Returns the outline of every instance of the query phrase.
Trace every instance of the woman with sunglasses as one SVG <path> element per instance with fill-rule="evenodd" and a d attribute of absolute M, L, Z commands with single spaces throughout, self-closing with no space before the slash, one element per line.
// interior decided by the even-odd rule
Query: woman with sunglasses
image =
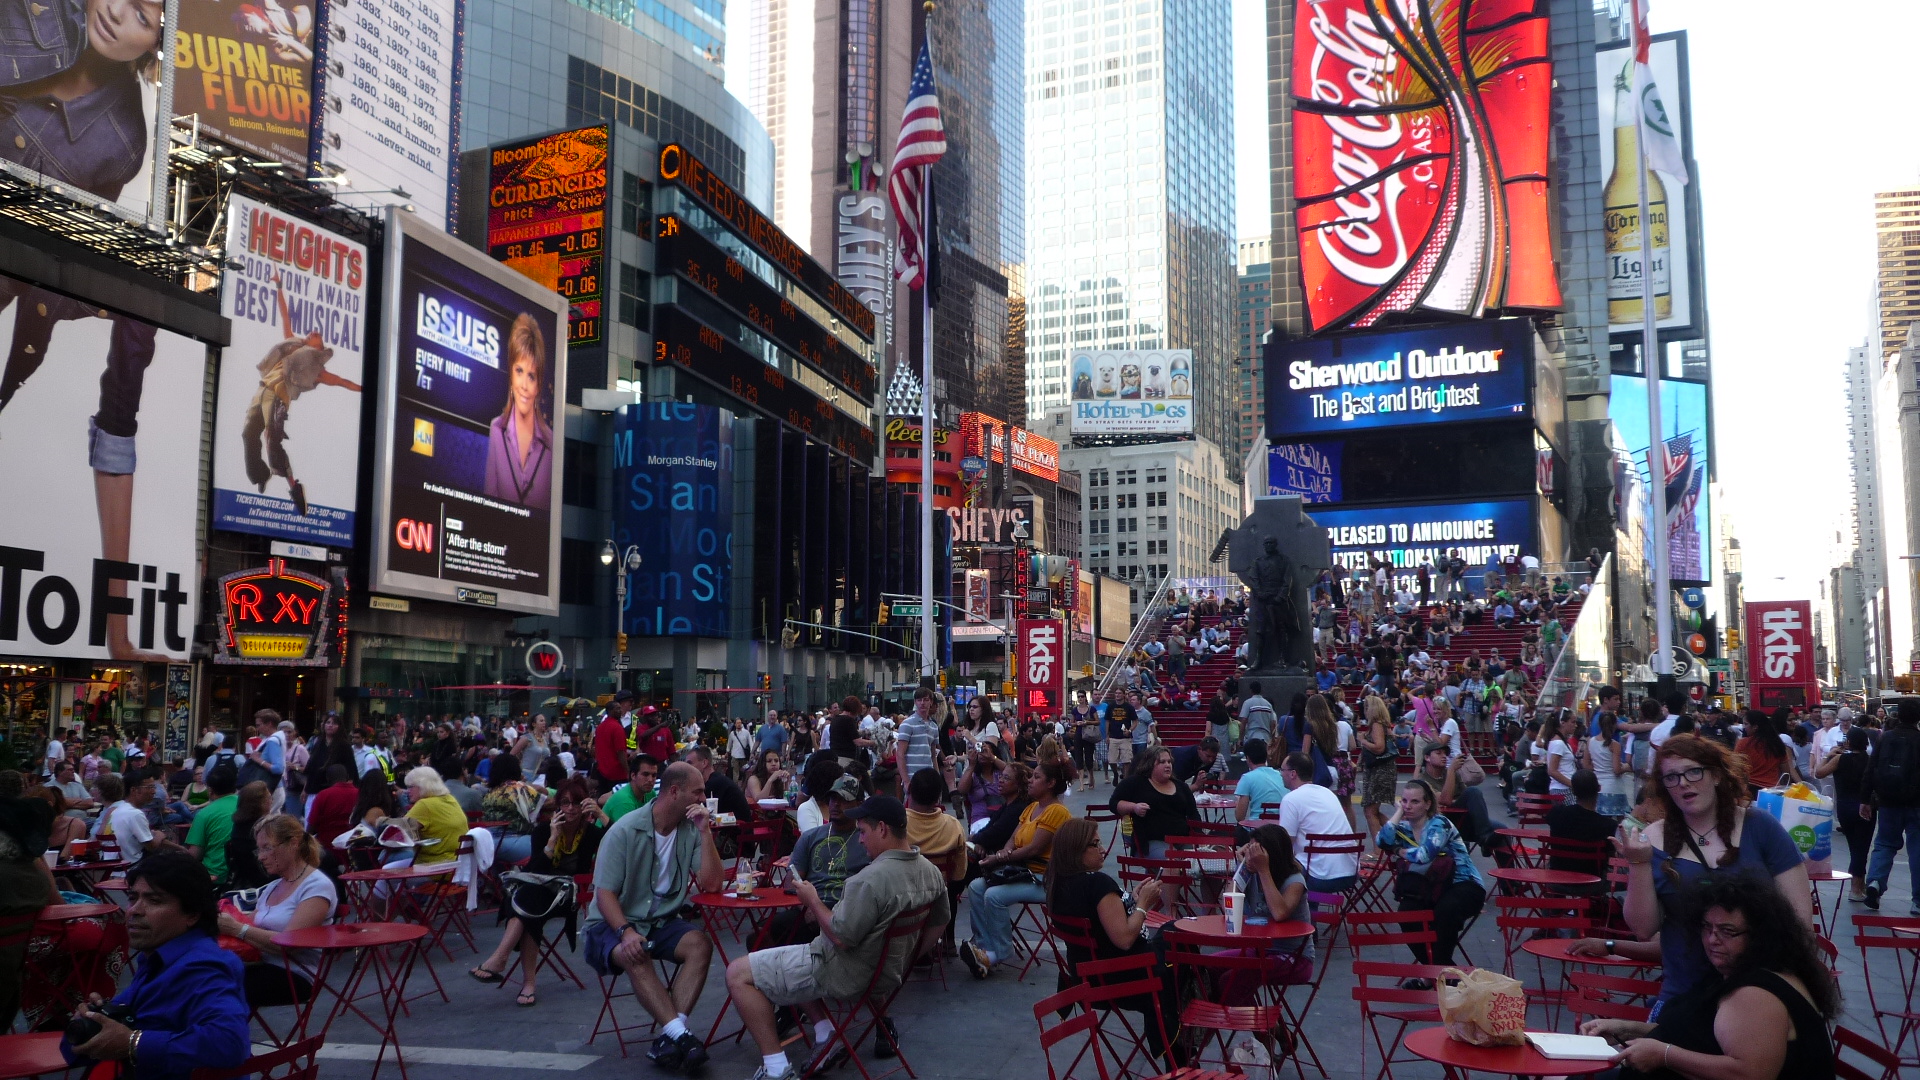
<path fill-rule="evenodd" d="M 1715 975 L 1665 1004 L 1655 1024 L 1602 1018 L 1583 1023 L 1581 1033 L 1604 1038 L 1620 1046 L 1618 1078 L 1656 1077 L 1698 1080 L 1738 1077 L 1756 1080 L 1832 1080 L 1836 1065 L 1826 1022 L 1838 1012 L 1838 991 L 1816 948 L 1812 933 L 1769 878 L 1747 868 L 1710 873 L 1689 891 L 1686 926 L 1675 929 L 1699 947 Z"/>
<path fill-rule="evenodd" d="M 1811 926 L 1811 887 L 1799 848 L 1776 820 L 1743 804 L 1748 779 L 1745 758 L 1695 734 L 1670 737 L 1654 755 L 1650 822 L 1643 831 L 1630 818 L 1622 824 L 1616 843 L 1630 867 L 1625 913 L 1629 925 L 1643 941 L 1660 937 L 1665 982 L 1653 1016 L 1657 1020 L 1666 1002 L 1711 979 L 1711 970 L 1697 936 L 1682 927 L 1686 890 L 1716 868 L 1745 867 L 1772 879 L 1803 925 Z"/>

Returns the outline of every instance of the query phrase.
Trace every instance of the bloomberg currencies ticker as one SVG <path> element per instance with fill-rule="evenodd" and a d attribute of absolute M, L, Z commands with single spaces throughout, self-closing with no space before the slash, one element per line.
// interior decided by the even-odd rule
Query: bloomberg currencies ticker
<path fill-rule="evenodd" d="M 1270 438 L 1525 415 L 1528 409 L 1528 386 L 1533 356 L 1531 323 L 1525 318 L 1476 322 L 1436 328 L 1352 334 L 1269 344 L 1266 357 L 1268 428 Z"/>
<path fill-rule="evenodd" d="M 733 414 L 715 407 L 670 401 L 621 407 L 615 414 L 615 539 L 620 551 L 636 544 L 643 559 L 639 570 L 631 572 L 622 626 L 627 633 L 652 636 L 687 635 L 726 637 L 730 627 L 731 534 L 733 519 Z"/>
<path fill-rule="evenodd" d="M 388 348 L 382 414 L 388 444 L 382 448 L 389 483 L 378 526 L 384 531 L 376 582 L 379 589 L 531 611 L 557 611 L 556 490 L 563 444 L 555 433 L 556 387 L 564 387 L 564 300 L 555 293 L 397 210 L 389 223 Z"/>
<path fill-rule="evenodd" d="M 1395 578 L 1410 581 L 1422 561 L 1436 565 L 1449 550 L 1457 551 L 1467 564 L 1469 578 L 1476 577 L 1489 559 L 1537 553 L 1529 499 L 1520 498 L 1472 502 L 1341 510 L 1314 509 L 1310 516 L 1329 533 L 1333 565 L 1350 570 L 1366 568 L 1368 556 L 1385 554 L 1395 568 Z"/>

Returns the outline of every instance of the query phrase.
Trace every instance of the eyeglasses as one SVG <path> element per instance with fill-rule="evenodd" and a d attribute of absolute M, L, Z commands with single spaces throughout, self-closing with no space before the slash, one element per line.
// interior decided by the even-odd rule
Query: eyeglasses
<path fill-rule="evenodd" d="M 1697 766 L 1679 772 L 1670 772 L 1662 773 L 1661 778 L 1663 784 L 1669 788 L 1677 787 L 1683 784 L 1699 783 L 1706 775 L 1705 768 Z"/>
<path fill-rule="evenodd" d="M 1735 941 L 1748 935 L 1749 930 L 1739 928 L 1726 924 L 1703 923 L 1702 928 L 1703 936 L 1723 941 Z"/>

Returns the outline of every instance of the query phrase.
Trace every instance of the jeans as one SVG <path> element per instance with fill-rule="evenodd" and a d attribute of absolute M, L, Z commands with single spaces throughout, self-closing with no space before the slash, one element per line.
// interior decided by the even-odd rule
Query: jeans
<path fill-rule="evenodd" d="M 508 834 L 501 837 L 497 843 L 495 861 L 504 864 L 515 864 L 523 862 L 531 856 L 533 836 L 525 834 Z"/>
<path fill-rule="evenodd" d="M 1882 807 L 1877 810 L 1878 824 L 1866 878 L 1869 885 L 1885 890 L 1892 871 L 1894 860 L 1904 844 L 1908 849 L 1909 872 L 1913 903 L 1920 906 L 1920 862 L 1915 862 L 1914 851 L 1920 848 L 1920 807 Z"/>
<path fill-rule="evenodd" d="M 972 939 L 988 953 L 995 965 L 1013 956 L 1013 908 L 1024 902 L 1045 903 L 1045 892 L 1040 882 L 988 886 L 987 878 L 975 878 L 968 888 Z"/>
<path fill-rule="evenodd" d="M 1167 841 L 1163 840 L 1145 841 L 1141 853 L 1144 857 L 1156 859 L 1166 859 L 1169 847 Z"/>

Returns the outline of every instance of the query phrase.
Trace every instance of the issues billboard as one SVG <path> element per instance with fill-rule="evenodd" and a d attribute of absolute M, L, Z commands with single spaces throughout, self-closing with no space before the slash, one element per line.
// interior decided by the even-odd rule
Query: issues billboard
<path fill-rule="evenodd" d="M 1190 434 L 1193 429 L 1193 355 L 1190 349 L 1150 351 L 1074 350 L 1070 359 L 1072 413 L 1069 430 L 1073 435 Z"/>
<path fill-rule="evenodd" d="M 1310 330 L 1371 326 L 1388 314 L 1420 310 L 1478 317 L 1489 309 L 1555 309 L 1561 305 L 1549 219 L 1548 168 L 1552 81 L 1546 0 L 1407 0 L 1392 4 L 1363 0 L 1295 0 L 1291 88 L 1294 197 L 1302 289 Z"/>
<path fill-rule="evenodd" d="M 620 552 L 638 546 L 641 566 L 630 573 L 623 629 L 636 635 L 725 637 L 730 633 L 733 517 L 733 413 L 712 406 L 669 401 L 620 407 L 614 415 L 615 543 Z"/>
<path fill-rule="evenodd" d="M 232 337 L 221 368 L 215 427 L 213 523 L 217 528 L 342 547 L 354 545 L 368 271 L 365 246 L 237 194 L 230 199 L 226 269 L 222 284 L 222 311 L 232 322 Z"/>
<path fill-rule="evenodd" d="M 1529 375 L 1535 365 L 1531 319 L 1497 319 L 1442 326 L 1271 342 L 1266 347 L 1267 431 L 1272 439 L 1380 428 L 1523 416 L 1529 411 Z"/>
<path fill-rule="evenodd" d="M 20 655 L 132 661 L 186 660 L 193 633 L 200 572 L 196 544 L 200 490 L 199 466 L 207 350 L 202 343 L 131 318 L 109 315 L 13 278 L 0 277 L 0 333 L 29 364 L 9 367 L 0 391 L 0 434 L 10 451 L 0 472 L 0 504 L 13 509 L 0 520 L 0 652 Z"/>
<path fill-rule="evenodd" d="M 392 208 L 387 216 L 385 335 L 375 451 L 373 588 L 377 591 L 475 603 L 537 613 L 558 612 L 559 514 L 553 500 L 565 443 L 555 435 L 556 389 L 565 386 L 564 299 L 405 211 Z"/>

